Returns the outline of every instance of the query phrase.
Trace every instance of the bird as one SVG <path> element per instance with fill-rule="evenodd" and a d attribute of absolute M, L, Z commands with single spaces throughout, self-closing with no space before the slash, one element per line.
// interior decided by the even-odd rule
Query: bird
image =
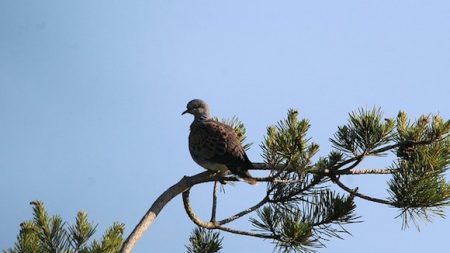
<path fill-rule="evenodd" d="M 253 168 L 253 164 L 249 159 L 234 129 L 230 126 L 216 120 L 211 117 L 207 103 L 200 99 L 194 99 L 187 103 L 186 109 L 181 115 L 188 113 L 193 115 L 194 119 L 190 126 L 189 143 L 189 149 L 192 159 L 200 166 L 210 171 L 218 173 L 224 173 L 228 171 L 242 179 L 249 184 L 254 185 L 258 182 L 256 179 L 250 175 L 249 170 Z"/>

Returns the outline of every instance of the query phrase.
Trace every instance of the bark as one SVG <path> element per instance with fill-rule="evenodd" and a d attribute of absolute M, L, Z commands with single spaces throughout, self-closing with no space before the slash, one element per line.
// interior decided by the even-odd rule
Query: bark
<path fill-rule="evenodd" d="M 146 213 L 128 237 L 124 242 L 121 249 L 120 253 L 130 253 L 139 239 L 141 238 L 143 234 L 152 224 L 158 215 L 167 203 L 171 201 L 174 197 L 182 193 L 187 190 L 194 185 L 205 182 L 214 181 L 214 175 L 206 171 L 190 177 L 185 176 L 178 182 L 169 188 L 159 196 Z"/>

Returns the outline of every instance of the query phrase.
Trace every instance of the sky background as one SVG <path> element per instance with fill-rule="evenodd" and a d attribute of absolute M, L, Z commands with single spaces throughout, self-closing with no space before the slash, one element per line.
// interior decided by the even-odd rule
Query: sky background
<path fill-rule="evenodd" d="M 255 143 L 247 154 L 253 162 L 262 161 L 260 148 L 267 126 L 283 118 L 289 108 L 299 109 L 301 117 L 309 118 L 312 125 L 309 136 L 322 147 L 318 157 L 330 151 L 329 139 L 339 126 L 346 122 L 348 113 L 360 107 L 380 106 L 388 117 L 395 117 L 399 110 L 406 110 L 414 119 L 422 114 L 438 113 L 448 120 L 450 113 L 450 1 L 155 1 L 49 1 L 1 0 L 0 5 L 0 173 L 0 250 L 13 246 L 21 222 L 32 217 L 29 201 L 43 200 L 50 214 L 58 214 L 73 223 L 77 210 L 85 210 L 101 232 L 115 221 L 125 222 L 127 236 L 156 198 L 184 175 L 193 175 L 203 170 L 191 160 L 186 144 L 192 116 L 179 116 L 190 99 L 201 98 L 208 101 L 213 115 L 229 118 L 236 114 L 247 126 L 248 141 Z M 423 225 L 420 233 L 413 228 L 402 231 L 397 209 L 357 200 L 357 212 L 365 222 L 346 227 L 354 234 L 344 240 L 332 239 L 321 252 L 410 252 L 444 252 L 448 250 L 448 231 L 450 220 L 435 219 L 433 224 Z M 156 221 L 139 242 L 134 252 L 183 252 L 193 225 L 183 210 L 181 198 L 177 197 L 165 207 Z M 221 194 L 218 217 L 224 217 L 259 201 L 265 187 L 239 184 L 226 187 L 226 194 Z M 222 233 L 224 252 L 273 252 L 272 242 Z M 386 176 L 344 177 L 344 182 L 374 196 L 387 197 Z M 209 215 L 212 184 L 193 188 L 193 206 L 205 220 Z M 389 159 L 371 159 L 361 166 L 381 168 L 391 165 Z M 246 228 L 245 222 L 236 227 Z"/>

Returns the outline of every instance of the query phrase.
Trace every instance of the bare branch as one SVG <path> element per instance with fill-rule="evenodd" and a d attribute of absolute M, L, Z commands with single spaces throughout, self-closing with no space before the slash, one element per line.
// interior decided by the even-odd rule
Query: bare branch
<path fill-rule="evenodd" d="M 349 171 L 353 169 L 363 161 L 369 154 L 366 149 L 362 154 L 356 157 L 354 158 L 356 158 L 352 165 L 351 165 L 348 167 L 341 170 L 339 171 Z M 343 166 L 344 165 L 339 165 L 338 167 L 333 170 L 336 170 L 336 172 L 339 168 Z"/>
<path fill-rule="evenodd" d="M 274 235 L 263 233 L 258 233 L 247 231 L 238 230 L 222 226 L 218 226 L 216 229 L 235 234 L 243 235 L 248 236 L 260 238 L 267 239 L 277 239 L 278 237 Z"/>
<path fill-rule="evenodd" d="M 218 186 L 218 181 L 216 181 L 214 182 L 213 195 L 211 217 L 210 221 L 213 222 L 217 221 L 216 220 L 216 216 L 217 202 L 217 196 Z"/>
<path fill-rule="evenodd" d="M 351 169 L 353 170 L 345 171 L 338 171 L 334 174 L 339 175 L 355 175 L 380 174 L 380 175 L 385 174 L 391 174 L 395 172 L 397 170 L 395 169 Z"/>
<path fill-rule="evenodd" d="M 213 174 L 208 171 L 206 171 L 190 177 L 185 176 L 178 182 L 169 188 L 158 197 L 134 229 L 128 237 L 124 242 L 121 249 L 120 253 L 130 253 L 139 239 L 141 238 L 143 234 L 150 226 L 156 218 L 165 205 L 174 198 L 174 197 L 190 188 L 192 186 L 196 184 L 217 180 L 218 175 Z"/>
<path fill-rule="evenodd" d="M 396 170 L 392 169 L 354 169 L 354 168 L 349 170 L 335 171 L 334 174 L 337 175 L 351 175 L 372 174 L 391 174 Z M 283 166 L 275 166 L 275 169 L 274 167 L 264 163 L 253 163 L 254 168 L 252 169 L 257 170 L 280 170 L 286 168 Z M 262 178 L 257 178 L 258 181 L 272 182 L 277 183 L 295 183 L 294 181 L 278 180 L 272 177 L 264 177 Z M 310 173 L 317 174 L 322 174 L 327 175 L 330 173 L 328 172 L 320 172 L 316 169 L 312 169 L 307 171 Z"/>
<path fill-rule="evenodd" d="M 190 188 L 187 189 L 187 190 L 182 193 L 182 197 L 185 210 L 189 218 L 197 225 L 204 228 L 211 229 L 218 227 L 216 222 L 207 222 L 202 220 L 197 216 L 193 210 L 192 206 L 190 203 Z"/>
<path fill-rule="evenodd" d="M 206 222 L 200 219 L 195 213 L 190 203 L 190 189 L 188 189 L 182 193 L 183 202 L 185 209 L 186 212 L 189 218 L 197 225 L 204 228 L 209 229 L 217 229 L 231 233 L 261 238 L 268 239 L 275 239 L 275 236 L 268 234 L 251 232 L 249 231 L 244 231 L 230 228 L 222 226 L 217 222 Z"/>
<path fill-rule="evenodd" d="M 269 200 L 269 202 L 274 203 L 278 203 L 290 200 L 291 199 L 295 196 L 301 193 L 309 190 L 315 186 L 316 185 L 320 183 L 321 179 L 319 178 L 315 178 L 308 184 L 301 188 L 296 191 L 291 192 L 290 194 L 283 197 L 282 198 L 274 199 Z"/>
<path fill-rule="evenodd" d="M 351 194 L 360 198 L 370 201 L 374 202 L 388 205 L 393 206 L 395 206 L 392 202 L 382 199 L 372 197 L 362 194 L 358 192 L 358 188 L 354 189 L 351 189 L 345 185 L 336 177 L 335 177 L 331 180 L 335 183 L 341 188 Z"/>
<path fill-rule="evenodd" d="M 230 217 L 217 222 L 220 225 L 226 224 L 244 216 L 256 210 L 262 206 L 266 203 L 267 203 L 269 199 L 268 196 L 265 196 L 260 202 L 255 205 L 240 212 Z"/>

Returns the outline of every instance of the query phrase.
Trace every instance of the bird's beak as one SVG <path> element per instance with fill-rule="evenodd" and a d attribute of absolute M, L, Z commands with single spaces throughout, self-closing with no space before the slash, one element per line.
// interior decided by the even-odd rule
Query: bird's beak
<path fill-rule="evenodd" d="M 181 115 L 183 115 L 190 112 L 189 111 L 188 109 L 184 111 L 184 113 L 183 111 Z"/>

